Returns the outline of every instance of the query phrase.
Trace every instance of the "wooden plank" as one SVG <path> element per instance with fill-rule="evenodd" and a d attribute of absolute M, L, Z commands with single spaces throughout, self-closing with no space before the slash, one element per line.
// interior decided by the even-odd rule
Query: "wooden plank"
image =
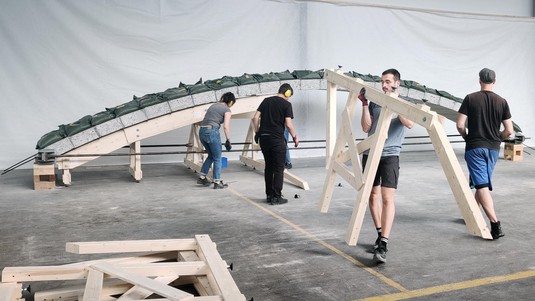
<path fill-rule="evenodd" d="M 129 148 L 130 158 L 129 172 L 134 179 L 139 182 L 142 178 L 141 161 L 141 155 L 139 155 L 141 152 L 141 145 L 140 141 L 135 141 L 137 142 L 131 143 Z"/>
<path fill-rule="evenodd" d="M 112 276 L 116 277 L 125 281 L 144 288 L 149 290 L 159 295 L 167 298 L 173 301 L 180 301 L 193 300 L 193 295 L 169 286 L 152 279 L 132 273 L 119 267 L 110 264 L 105 262 L 101 262 L 93 265 L 92 264 L 92 268 Z"/>
<path fill-rule="evenodd" d="M 153 294 L 153 292 L 144 288 L 137 286 L 133 287 L 118 298 L 117 301 L 123 301 L 142 300 L 148 297 Z M 158 277 L 154 278 L 154 280 L 165 284 L 168 284 L 178 278 L 175 276 L 166 276 L 164 277 Z"/>
<path fill-rule="evenodd" d="M 469 233 L 477 235 L 486 239 L 493 239 L 484 219 L 480 209 L 471 191 L 466 177 L 463 172 L 442 125 L 439 121 L 435 121 L 432 127 L 428 132 L 436 152 L 456 201 L 459 207 Z"/>
<path fill-rule="evenodd" d="M 240 291 L 229 272 L 225 263 L 216 249 L 215 244 L 211 240 L 208 235 L 196 235 L 195 237 L 197 240 L 199 247 L 197 251 L 198 256 L 207 263 L 221 293 L 224 300 L 231 300 L 236 301 L 245 300 L 245 296 Z"/>
<path fill-rule="evenodd" d="M 354 116 L 354 110 L 358 95 L 355 93 L 351 92 L 348 98 L 348 105 L 342 116 L 342 126 L 344 129 L 344 135 L 347 142 L 348 147 L 348 151 L 350 155 L 353 171 L 355 187 L 356 190 L 360 190 L 363 184 L 362 173 L 362 168 L 356 145 L 355 138 L 352 131 L 352 120 Z"/>
<path fill-rule="evenodd" d="M 83 294 L 86 286 L 71 286 L 69 287 L 65 287 L 42 291 L 35 292 L 34 297 L 34 301 L 78 301 Z M 125 292 L 130 289 L 133 285 L 129 283 L 125 283 L 116 279 L 111 280 L 113 281 L 105 281 L 102 290 L 101 294 L 101 298 L 110 296 L 123 294 Z"/>
<path fill-rule="evenodd" d="M 32 267 L 5 267 L 2 272 L 2 282 L 15 282 L 38 281 L 67 280 L 83 279 L 87 278 L 87 270 L 79 267 L 57 266 L 36 266 Z"/>
<path fill-rule="evenodd" d="M 164 239 L 160 240 L 149 240 L 115 241 L 85 242 L 68 242 L 66 245 L 66 251 L 70 253 L 81 254 L 113 253 L 142 252 L 157 252 L 179 250 L 195 250 L 197 247 L 195 239 Z"/>
<path fill-rule="evenodd" d="M 41 175 L 54 175 L 55 173 L 55 166 L 52 162 L 52 164 L 33 164 L 33 172 L 34 176 Z"/>
<path fill-rule="evenodd" d="M 351 171 L 343 164 L 336 162 L 335 161 L 332 165 L 332 169 L 342 178 L 348 183 L 356 190 L 360 190 L 362 184 L 356 182 L 356 178 L 352 171 Z"/>
<path fill-rule="evenodd" d="M 368 154 L 368 160 L 364 172 L 363 178 L 365 179 L 365 183 L 362 189 L 358 192 L 356 201 L 346 235 L 345 241 L 351 246 L 356 245 L 368 203 L 374 179 L 385 142 L 387 137 L 392 115 L 393 115 L 392 111 L 385 107 L 382 107 L 375 133 L 373 134 L 375 141 Z"/>
<path fill-rule="evenodd" d="M 193 278 L 191 282 L 199 294 L 199 295 L 203 296 L 214 295 L 215 293 L 211 287 L 207 277 L 205 276 L 198 276 Z M 195 262 L 200 260 L 195 251 L 180 251 L 178 257 L 182 260 L 187 262 L 191 262 L 191 261 Z"/>
<path fill-rule="evenodd" d="M 88 269 L 88 275 L 82 301 L 100 301 L 101 297 L 103 282 L 103 273 L 99 271 L 92 269 Z"/>
<path fill-rule="evenodd" d="M 337 85 L 331 82 L 327 82 L 327 109 L 326 146 L 326 152 L 325 157 L 326 167 L 327 167 L 333 154 L 335 148 L 336 138 L 336 128 L 337 118 L 336 114 L 337 110 Z"/>
<path fill-rule="evenodd" d="M 201 275 L 205 275 L 209 272 L 208 270 L 209 268 L 206 263 L 201 261 L 195 262 L 171 262 L 155 263 L 147 264 L 125 265 L 120 265 L 121 268 L 131 273 L 135 273 L 141 275 L 149 277 L 160 276 L 177 276 L 192 275 L 196 276 Z"/>
<path fill-rule="evenodd" d="M 21 267 L 5 267 L 2 273 L 2 282 L 46 281 L 61 280 L 74 280 L 87 278 L 87 267 L 80 265 L 75 266 L 43 266 Z M 165 263 L 137 264 L 129 265 L 120 265 L 120 267 L 128 272 L 146 276 L 197 275 L 206 275 L 208 267 L 204 262 L 167 262 Z M 90 266 L 102 263 L 112 264 L 104 261 L 94 261 Z"/>
<path fill-rule="evenodd" d="M 21 295 L 22 285 L 18 283 L 0 283 L 0 301 L 13 301 L 18 300 L 22 297 Z"/>
<path fill-rule="evenodd" d="M 308 182 L 305 181 L 291 173 L 286 169 L 285 168 L 284 175 L 284 179 L 288 181 L 294 185 L 301 188 L 305 190 L 309 190 L 309 187 Z M 254 159 L 244 156 L 240 156 L 240 161 L 245 164 L 249 166 L 251 166 L 258 170 L 263 172 L 265 168 L 265 165 L 263 161 L 254 160 Z"/>
<path fill-rule="evenodd" d="M 386 94 L 382 91 L 366 85 L 366 94 L 368 99 L 372 99 L 374 103 L 379 105 L 384 108 L 387 107 L 393 111 L 424 127 L 424 128 L 429 129 L 433 120 L 437 118 L 436 113 L 428 111 L 422 110 L 422 108 L 415 105 L 400 98 L 393 94 Z M 328 81 L 339 85 L 346 88 L 350 91 L 357 93 L 359 93 L 360 89 L 365 86 L 363 82 L 343 74 L 338 73 L 328 69 L 325 69 L 325 77 Z"/>
<path fill-rule="evenodd" d="M 165 252 L 141 254 L 137 256 L 127 257 L 121 257 L 102 259 L 72 263 L 63 265 L 61 266 L 77 267 L 84 268 L 89 266 L 94 263 L 102 261 L 106 261 L 113 264 L 117 264 L 121 265 L 126 264 L 140 264 L 158 262 L 165 261 L 169 261 L 177 258 L 177 251 L 168 251 Z"/>

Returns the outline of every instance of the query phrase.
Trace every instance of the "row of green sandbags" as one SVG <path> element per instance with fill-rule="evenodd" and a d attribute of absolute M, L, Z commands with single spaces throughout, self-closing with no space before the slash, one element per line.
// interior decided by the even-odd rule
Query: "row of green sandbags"
<path fill-rule="evenodd" d="M 60 125 L 57 130 L 52 131 L 42 136 L 37 143 L 36 148 L 42 149 L 60 140 L 112 119 L 138 110 L 153 105 L 190 95 L 237 86 L 266 82 L 300 79 L 322 79 L 324 74 L 323 70 L 316 71 L 304 70 L 296 70 L 292 72 L 287 70 L 282 72 L 275 72 L 260 74 L 244 74 L 238 77 L 225 76 L 221 78 L 213 80 L 208 80 L 203 83 L 202 78 L 196 84 L 185 84 L 181 82 L 178 87 L 170 88 L 162 92 L 148 94 L 139 98 L 134 95 L 131 101 L 92 115 L 87 115 L 72 123 Z"/>
<path fill-rule="evenodd" d="M 452 95 L 447 92 L 427 87 L 417 82 L 409 80 L 401 80 L 401 86 L 410 89 L 414 89 L 423 92 L 431 93 L 437 95 L 453 100 L 457 102 L 462 102 L 463 99 L 456 97 Z M 366 82 L 380 82 L 381 78 L 380 76 L 368 75 L 361 74 L 353 71 L 351 71 L 344 74 L 355 78 L 359 78 Z"/>
<path fill-rule="evenodd" d="M 201 78 L 196 84 L 185 84 L 181 82 L 178 87 L 170 88 L 162 92 L 148 94 L 139 98 L 134 95 L 131 101 L 92 115 L 87 115 L 75 122 L 68 124 L 60 125 L 57 130 L 52 131 L 42 136 L 39 140 L 36 146 L 37 149 L 42 149 L 60 140 L 112 119 L 138 110 L 149 106 L 190 95 L 227 88 L 258 83 L 300 79 L 324 79 L 324 70 L 313 71 L 309 70 L 296 70 L 292 72 L 287 70 L 282 72 L 275 72 L 260 74 L 250 74 L 246 73 L 239 77 L 224 76 L 218 79 L 205 81 L 204 84 Z M 444 91 L 429 88 L 414 81 L 402 80 L 401 85 L 403 87 L 439 95 L 458 102 L 462 102 L 462 99 L 454 96 Z M 344 74 L 352 77 L 361 79 L 367 82 L 380 82 L 379 76 L 361 74 L 353 71 Z M 520 131 L 520 129 L 515 123 L 515 131 Z"/>

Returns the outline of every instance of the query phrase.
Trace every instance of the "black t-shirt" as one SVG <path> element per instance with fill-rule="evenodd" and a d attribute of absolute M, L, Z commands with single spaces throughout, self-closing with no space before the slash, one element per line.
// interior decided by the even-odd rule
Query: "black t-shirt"
<path fill-rule="evenodd" d="M 498 95 L 490 91 L 477 91 L 466 96 L 458 112 L 467 116 L 467 122 L 468 134 L 466 138 L 466 150 L 482 147 L 490 149 L 499 150 L 501 142 L 500 131 L 501 122 L 511 118 L 510 110 L 506 100 Z"/>
<path fill-rule="evenodd" d="M 293 119 L 293 113 L 292 106 L 290 102 L 278 96 L 274 96 L 265 98 L 259 106 L 257 110 L 261 113 L 260 120 L 259 135 L 265 134 L 274 135 L 272 136 L 283 138 L 284 134 L 285 122 L 285 118 L 289 117 Z"/>

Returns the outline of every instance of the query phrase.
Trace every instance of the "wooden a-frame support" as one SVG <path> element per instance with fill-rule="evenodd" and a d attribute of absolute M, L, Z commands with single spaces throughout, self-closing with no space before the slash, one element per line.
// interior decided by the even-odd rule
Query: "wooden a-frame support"
<path fill-rule="evenodd" d="M 251 120 L 250 124 L 249 129 L 246 135 L 245 142 L 242 152 L 240 156 L 240 161 L 246 165 L 251 166 L 256 169 L 263 171 L 265 167 L 264 161 L 260 161 L 257 155 L 260 150 L 260 146 L 254 141 L 254 137 L 255 131 L 253 122 Z M 305 190 L 309 190 L 309 186 L 307 182 L 302 179 L 291 173 L 286 169 L 284 171 L 284 178 L 291 183 Z"/>
<path fill-rule="evenodd" d="M 364 85 L 362 80 L 349 77 L 341 73 L 326 69 L 325 77 L 328 81 L 327 96 L 328 120 L 326 156 L 327 169 L 320 206 L 320 211 L 324 213 L 328 211 L 337 174 L 358 191 L 356 201 L 347 231 L 345 240 L 350 245 L 356 245 L 367 206 L 377 168 L 388 132 L 390 121 L 395 112 L 426 128 L 430 138 L 465 222 L 469 233 L 488 239 L 493 239 L 470 189 L 468 183 L 437 114 L 424 105 L 415 105 L 398 98 L 394 95 L 388 95 L 374 88 L 366 87 L 366 95 L 382 108 L 375 133 L 357 144 L 352 131 L 352 124 L 358 93 Z M 335 115 L 337 86 L 349 91 L 347 103 L 342 113 L 342 123 L 335 142 L 336 119 Z M 359 155 L 369 149 L 368 160 L 363 172 Z M 351 162 L 351 170 L 346 164 Z"/>
<path fill-rule="evenodd" d="M 192 124 L 190 131 L 189 141 L 187 150 L 188 152 L 184 160 L 185 165 L 189 168 L 197 172 L 200 172 L 204 158 L 205 160 L 206 154 L 201 153 L 204 149 L 199 137 L 198 132 L 199 124 Z M 260 151 L 260 147 L 254 140 L 254 126 L 251 120 L 245 139 L 245 142 L 239 160 L 246 165 L 258 170 L 263 171 L 265 166 L 264 162 L 258 159 L 258 152 Z M 309 186 L 307 182 L 289 172 L 285 168 L 284 175 L 285 179 L 296 186 L 309 191 Z M 254 113 L 245 113 L 237 115 L 233 115 L 233 118 L 244 118 L 251 119 Z M 210 169 L 209 175 L 212 171 Z"/>

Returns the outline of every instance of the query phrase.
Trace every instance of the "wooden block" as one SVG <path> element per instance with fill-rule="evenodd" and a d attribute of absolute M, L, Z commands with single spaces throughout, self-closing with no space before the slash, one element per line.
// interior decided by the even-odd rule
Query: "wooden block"
<path fill-rule="evenodd" d="M 34 190 L 51 189 L 56 187 L 55 183 L 56 179 L 55 172 L 55 164 L 34 164 L 33 168 L 34 176 Z"/>
<path fill-rule="evenodd" d="M 519 161 L 523 160 L 523 145 L 521 144 L 505 143 L 504 146 L 504 159 L 514 161 Z"/>
<path fill-rule="evenodd" d="M 9 301 L 20 300 L 21 294 L 21 289 L 22 285 L 17 283 L 0 283 L 0 301 Z"/>

